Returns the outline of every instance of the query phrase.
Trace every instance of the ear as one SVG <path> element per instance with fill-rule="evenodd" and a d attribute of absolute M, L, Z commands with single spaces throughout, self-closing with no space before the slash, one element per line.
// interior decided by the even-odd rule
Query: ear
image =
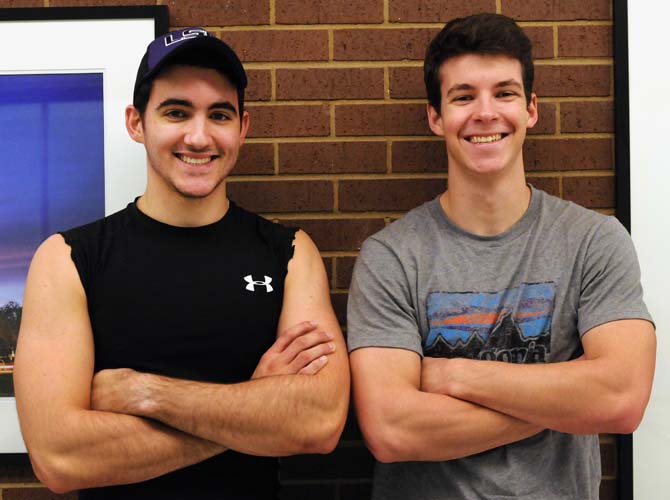
<path fill-rule="evenodd" d="M 531 98 L 529 103 L 527 107 L 528 116 L 527 123 L 527 128 L 532 128 L 537 122 L 539 118 L 538 113 L 537 98 L 535 93 L 531 93 Z"/>
<path fill-rule="evenodd" d="M 134 106 L 128 105 L 125 110 L 125 120 L 126 128 L 130 137 L 136 142 L 144 144 L 144 138 L 143 125 L 140 113 Z"/>
<path fill-rule="evenodd" d="M 248 111 L 244 111 L 241 119 L 240 126 L 240 145 L 242 145 L 243 144 L 247 134 L 249 128 L 250 120 L 249 114 Z"/>
<path fill-rule="evenodd" d="M 427 112 L 428 123 L 431 130 L 434 134 L 440 136 L 444 136 L 444 131 L 442 118 L 440 114 L 431 104 L 427 104 L 426 108 Z"/>

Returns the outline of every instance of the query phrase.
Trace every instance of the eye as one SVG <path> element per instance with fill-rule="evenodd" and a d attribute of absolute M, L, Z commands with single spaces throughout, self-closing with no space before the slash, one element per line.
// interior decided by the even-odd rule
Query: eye
<path fill-rule="evenodd" d="M 213 111 L 210 115 L 210 119 L 217 121 L 226 121 L 231 119 L 229 115 L 229 113 L 222 111 Z"/>
<path fill-rule="evenodd" d="M 464 94 L 465 95 L 461 95 L 455 96 L 452 100 L 452 102 L 467 102 L 472 100 L 474 98 L 470 95 Z"/>
<path fill-rule="evenodd" d="M 186 117 L 187 113 L 184 111 L 180 109 L 168 109 L 165 113 L 165 114 L 168 118 L 177 119 L 181 119 Z"/>
<path fill-rule="evenodd" d="M 509 90 L 503 90 L 498 93 L 498 97 L 505 98 L 512 98 L 517 96 L 518 95 L 515 91 Z"/>

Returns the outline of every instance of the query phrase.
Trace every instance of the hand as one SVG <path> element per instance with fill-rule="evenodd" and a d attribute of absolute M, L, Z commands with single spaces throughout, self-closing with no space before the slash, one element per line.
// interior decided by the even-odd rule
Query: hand
<path fill-rule="evenodd" d="M 146 409 L 149 399 L 149 386 L 142 381 L 149 378 L 143 376 L 144 374 L 128 368 L 102 370 L 95 374 L 92 382 L 91 395 L 91 409 L 100 411 L 104 411 L 134 415 L 141 415 Z"/>
<path fill-rule="evenodd" d="M 264 353 L 251 378 L 256 379 L 263 377 L 290 374 L 313 375 L 320 371 L 328 362 L 328 356 L 335 351 L 335 345 L 332 341 L 333 335 L 318 329 L 318 323 L 307 321 L 293 326 L 281 333 L 273 345 Z"/>

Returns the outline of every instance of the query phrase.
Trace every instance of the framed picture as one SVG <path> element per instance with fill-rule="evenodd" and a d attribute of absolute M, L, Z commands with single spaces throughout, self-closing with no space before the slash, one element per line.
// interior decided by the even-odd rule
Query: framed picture
<path fill-rule="evenodd" d="M 5 158 L 0 173 L 0 305 L 0 453 L 21 453 L 25 451 L 18 424 L 12 382 L 13 362 L 28 265 L 37 246 L 49 235 L 96 219 L 119 210 L 143 192 L 145 183 L 144 150 L 128 138 L 124 123 L 124 109 L 132 100 L 132 91 L 139 62 L 149 42 L 169 28 L 167 6 L 137 7 L 0 9 L 0 45 L 4 48 L 0 62 L 0 148 Z"/>
<path fill-rule="evenodd" d="M 670 345 L 665 334 L 670 328 L 670 311 L 667 305 L 668 284 L 670 280 L 670 231 L 665 219 L 670 211 L 668 153 L 666 147 L 670 124 L 667 119 L 670 107 L 666 94 L 670 88 L 670 68 L 655 57 L 662 34 L 666 28 L 664 21 L 670 14 L 670 5 L 649 0 L 615 0 L 615 54 L 617 214 L 630 231 L 639 257 L 645 301 L 654 320 L 657 331 L 657 353 L 655 377 L 650 401 L 641 424 L 632 437 L 625 436 L 625 446 L 619 458 L 619 472 L 626 480 L 619 498 L 632 499 L 657 498 L 670 488 L 670 477 L 667 473 L 667 451 L 670 447 Z"/>

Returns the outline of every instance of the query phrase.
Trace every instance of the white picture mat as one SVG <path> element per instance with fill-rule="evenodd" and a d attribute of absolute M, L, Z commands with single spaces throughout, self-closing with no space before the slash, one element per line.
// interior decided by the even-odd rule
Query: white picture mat
<path fill-rule="evenodd" d="M 149 42 L 154 39 L 155 27 L 154 18 L 130 19 L 15 21 L 1 21 L 0 26 L 0 47 L 11 48 L 3 51 L 0 60 L 0 74 L 53 73 L 72 73 L 91 72 L 103 73 L 104 120 L 105 206 L 105 213 L 109 214 L 119 210 L 143 192 L 146 183 L 145 150 L 130 140 L 126 131 L 124 121 L 124 108 L 132 102 L 132 91 L 139 62 Z M 26 451 L 21 436 L 15 406 L 14 398 L 0 398 L 0 453 L 20 453 Z M 72 147 L 86 147 L 86 144 L 76 144 Z"/>
<path fill-rule="evenodd" d="M 670 443 L 670 347 L 667 334 L 670 329 L 670 305 L 667 300 L 670 289 L 670 224 L 668 220 L 670 213 L 670 159 L 667 146 L 670 135 L 670 98 L 670 67 L 660 55 L 664 53 L 663 34 L 668 31 L 667 23 L 670 18 L 670 3 L 652 0 L 628 0 L 628 33 L 629 67 L 631 209 L 631 231 L 641 264 L 645 300 L 656 323 L 658 344 L 655 380 L 650 403 L 642 423 L 633 436 L 633 479 L 635 500 L 651 500 L 667 498 L 670 487 L 669 459 Z"/>

